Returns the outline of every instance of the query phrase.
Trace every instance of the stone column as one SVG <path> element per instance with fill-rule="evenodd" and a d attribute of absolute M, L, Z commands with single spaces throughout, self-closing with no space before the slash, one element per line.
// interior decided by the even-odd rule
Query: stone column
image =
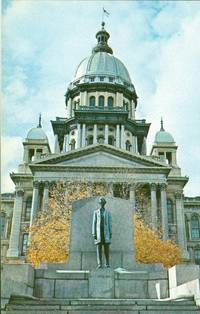
<path fill-rule="evenodd" d="M 31 211 L 30 226 L 32 226 L 33 222 L 36 217 L 37 212 L 39 203 L 39 198 L 38 200 L 39 194 L 39 183 L 40 182 L 37 181 L 33 182 L 33 191 L 32 204 Z"/>
<path fill-rule="evenodd" d="M 44 186 L 43 197 L 42 206 L 42 210 L 45 211 L 48 209 L 48 205 L 49 193 L 49 182 L 47 181 L 45 181 Z"/>
<path fill-rule="evenodd" d="M 96 144 L 97 142 L 97 124 L 94 124 L 93 137 L 93 143 Z"/>
<path fill-rule="evenodd" d="M 111 182 L 112 183 L 108 183 L 108 194 L 109 196 L 113 196 L 113 183 Z"/>
<path fill-rule="evenodd" d="M 60 153 L 60 148 L 58 139 L 58 135 L 56 134 L 55 133 L 55 138 L 54 151 L 57 155 L 58 154 Z"/>
<path fill-rule="evenodd" d="M 81 124 L 78 123 L 77 126 L 77 148 L 80 148 L 81 146 Z"/>
<path fill-rule="evenodd" d="M 69 150 L 69 134 L 66 134 L 64 137 L 64 149 L 63 147 L 64 152 L 68 152 Z"/>
<path fill-rule="evenodd" d="M 147 154 L 146 147 L 146 137 L 143 138 L 142 149 L 142 154 L 145 155 Z"/>
<path fill-rule="evenodd" d="M 135 153 L 136 153 L 136 138 L 133 134 L 132 141 L 132 152 Z"/>
<path fill-rule="evenodd" d="M 184 211 L 183 196 L 181 192 L 177 192 L 175 195 L 176 203 L 176 211 L 177 229 L 177 237 L 178 243 L 181 247 L 183 251 L 183 257 L 188 258 L 188 255 L 186 243 L 186 232 L 185 228 Z"/>
<path fill-rule="evenodd" d="M 15 199 L 13 213 L 12 221 L 11 236 L 10 234 L 9 248 L 7 252 L 7 257 L 18 257 L 19 255 L 19 242 L 20 232 L 21 218 L 23 203 L 23 199 L 24 191 L 22 190 L 17 190 Z"/>
<path fill-rule="evenodd" d="M 167 203 L 166 188 L 166 184 L 164 183 L 162 184 L 161 185 L 161 205 L 162 221 L 162 228 L 163 238 L 164 240 L 168 239 L 168 220 L 167 207 Z"/>
<path fill-rule="evenodd" d="M 125 130 L 124 129 L 124 125 L 121 125 L 121 148 L 124 149 L 125 149 L 125 145 L 124 134 Z"/>
<path fill-rule="evenodd" d="M 105 142 L 103 143 L 108 144 L 108 126 L 106 123 L 105 128 Z"/>
<path fill-rule="evenodd" d="M 84 122 L 82 125 L 82 147 L 85 147 L 86 145 L 86 125 Z"/>
<path fill-rule="evenodd" d="M 156 190 L 157 188 L 155 183 L 152 183 L 150 187 L 151 187 L 151 219 L 152 227 L 155 231 L 157 228 L 157 203 Z"/>
<path fill-rule="evenodd" d="M 131 184 L 130 187 L 130 195 L 129 197 L 133 211 L 133 214 L 135 214 L 136 206 L 136 196 L 135 194 L 136 186 L 135 184 Z"/>
<path fill-rule="evenodd" d="M 136 135 L 135 137 L 135 148 L 137 155 L 138 153 L 138 139 Z"/>
<path fill-rule="evenodd" d="M 120 128 L 119 124 L 117 124 L 116 129 L 116 147 L 120 148 Z"/>

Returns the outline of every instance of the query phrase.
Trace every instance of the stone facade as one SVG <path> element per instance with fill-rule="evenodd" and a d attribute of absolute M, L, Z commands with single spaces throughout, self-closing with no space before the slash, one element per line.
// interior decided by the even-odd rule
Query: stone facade
<path fill-rule="evenodd" d="M 24 259 L 28 240 L 27 227 L 32 224 L 39 211 L 46 210 L 51 184 L 57 181 L 74 181 L 103 182 L 109 186 L 110 195 L 114 198 L 128 199 L 134 211 L 139 211 L 144 218 L 154 229 L 161 228 L 165 239 L 172 238 L 183 248 L 183 258 L 190 259 L 199 263 L 200 257 L 200 201 L 199 197 L 194 198 L 184 197 L 184 187 L 189 179 L 182 175 L 177 162 L 177 147 L 172 135 L 165 131 L 161 121 L 161 130 L 157 132 L 150 156 L 147 155 L 146 142 L 150 125 L 144 119 L 137 120 L 135 114 L 137 106 L 137 95 L 127 70 L 121 61 L 114 57 L 111 49 L 107 43 L 109 36 L 103 26 L 101 31 L 97 33 L 98 43 L 88 60 L 84 59 L 77 69 L 74 81 L 70 83 L 66 93 L 66 100 L 67 116 L 51 121 L 55 139 L 54 153 L 52 153 L 46 136 L 42 128 L 41 118 L 37 127 L 30 130 L 23 142 L 24 150 L 24 156 L 17 172 L 10 174 L 15 186 L 15 194 L 2 194 L 1 230 L 2 238 L 2 255 L 4 259 Z"/>

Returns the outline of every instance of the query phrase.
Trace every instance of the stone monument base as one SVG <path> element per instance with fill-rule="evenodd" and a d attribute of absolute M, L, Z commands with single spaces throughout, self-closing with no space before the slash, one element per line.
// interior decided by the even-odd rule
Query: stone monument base
<path fill-rule="evenodd" d="M 105 269 L 107 268 L 90 271 L 77 271 L 44 269 L 36 270 L 35 285 L 34 296 L 40 298 L 85 298 L 124 299 L 130 299 L 134 298 L 139 299 L 144 299 L 153 298 L 155 299 L 168 297 L 168 287 L 167 270 L 157 271 L 128 271 L 120 269 Z"/>

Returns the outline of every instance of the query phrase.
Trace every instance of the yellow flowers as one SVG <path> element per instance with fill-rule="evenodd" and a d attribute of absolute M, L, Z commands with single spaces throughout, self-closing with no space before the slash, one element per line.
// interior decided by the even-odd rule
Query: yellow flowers
<path fill-rule="evenodd" d="M 134 222 L 135 234 L 134 243 L 136 250 L 136 261 L 143 263 L 161 263 L 167 268 L 171 267 L 181 262 L 181 249 L 173 242 L 169 240 L 161 240 L 159 232 L 151 230 L 142 220 L 137 214 L 134 218 Z"/>
<path fill-rule="evenodd" d="M 30 229 L 31 237 L 31 241 L 27 253 L 27 261 L 35 266 L 39 266 L 41 262 L 53 263 L 60 262 L 66 262 L 69 257 L 70 233 L 72 203 L 77 200 L 94 196 L 106 194 L 106 187 L 102 183 L 97 184 L 93 183 L 90 184 L 86 183 L 58 182 L 52 189 L 48 204 L 48 210 L 44 212 L 40 212 L 36 220 Z"/>
<path fill-rule="evenodd" d="M 102 183 L 92 183 L 82 182 L 78 183 L 68 182 L 58 182 L 52 189 L 48 204 L 48 210 L 44 212 L 40 212 L 36 220 L 30 229 L 31 235 L 31 240 L 27 255 L 27 261 L 31 263 L 35 266 L 39 266 L 43 262 L 51 263 L 66 262 L 69 257 L 70 234 L 72 203 L 78 200 L 95 196 L 107 194 L 107 187 Z M 135 235 L 134 244 L 136 252 L 136 261 L 144 263 L 161 263 L 166 267 L 170 267 L 181 262 L 181 250 L 176 244 L 169 240 L 167 241 L 161 240 L 159 232 L 151 230 L 142 220 L 139 215 L 135 215 L 134 220 Z"/>

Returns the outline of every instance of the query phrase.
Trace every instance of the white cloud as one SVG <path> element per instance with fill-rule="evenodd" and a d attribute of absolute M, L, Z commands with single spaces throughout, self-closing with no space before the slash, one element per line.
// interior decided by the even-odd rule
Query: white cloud
<path fill-rule="evenodd" d="M 1 144 L 1 162 L 2 160 L 1 167 L 2 172 L 1 170 L 2 175 L 1 180 L 1 191 L 2 193 L 6 192 L 10 192 L 14 191 L 14 185 L 11 179 L 10 178 L 9 173 L 16 171 L 17 167 L 19 163 L 22 159 L 22 138 L 18 137 L 11 137 L 5 136 L 7 137 L 2 137 Z"/>
<path fill-rule="evenodd" d="M 200 79 L 199 62 L 200 52 L 198 38 L 200 6 L 197 2 L 158 2 L 128 1 L 24 1 L 12 1 L 3 19 L 3 33 L 4 79 L 5 83 L 4 96 L 5 111 L 4 116 L 4 134 L 9 138 L 21 138 L 25 137 L 29 129 L 37 125 L 38 115 L 42 111 L 43 126 L 53 145 L 53 139 L 50 121 L 57 116 L 65 116 L 64 96 L 68 84 L 72 78 L 79 63 L 83 58 L 90 54 L 92 47 L 96 44 L 95 34 L 100 26 L 102 5 L 110 12 L 110 16 L 106 21 L 106 27 L 111 35 L 110 42 L 115 54 L 126 64 L 135 85 L 139 98 L 137 117 L 141 118 L 146 117 L 152 124 L 148 143 L 152 142 L 155 133 L 159 128 L 160 117 L 163 116 L 167 131 L 171 132 L 179 146 L 178 158 L 183 174 L 190 175 L 190 182 L 186 190 L 188 194 L 199 194 L 197 181 L 200 180 L 196 172 L 196 165 L 199 159 L 199 153 L 196 149 L 199 136 L 199 83 Z M 12 167 L 8 163 L 5 171 L 9 172 Z M 22 146 L 18 147 L 22 153 Z"/>

